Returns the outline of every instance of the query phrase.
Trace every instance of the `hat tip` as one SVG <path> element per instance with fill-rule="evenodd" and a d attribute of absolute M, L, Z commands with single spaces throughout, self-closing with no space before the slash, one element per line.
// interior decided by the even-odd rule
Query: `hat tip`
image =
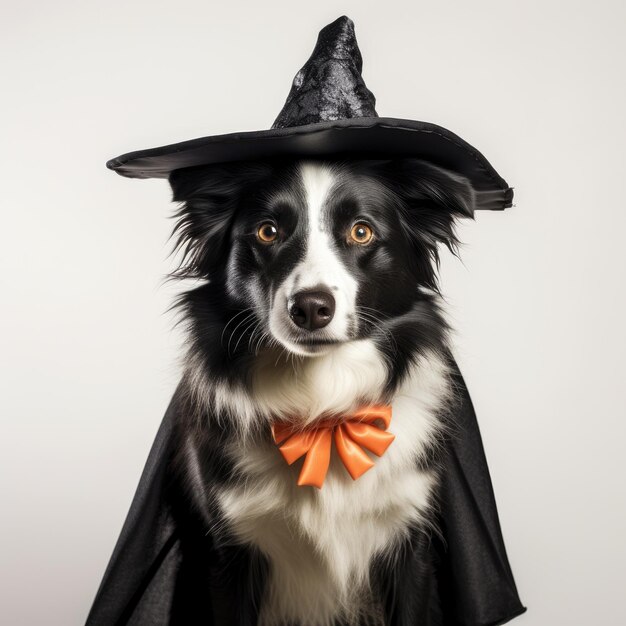
<path fill-rule="evenodd" d="M 338 18 L 337 18 L 336 22 L 345 23 L 349 25 L 354 26 L 354 23 L 352 19 L 345 15 L 343 15 Z"/>
<path fill-rule="evenodd" d="M 354 21 L 344 14 L 332 22 L 327 25 L 323 30 L 334 30 L 335 28 L 339 28 L 344 31 L 346 30 L 354 32 Z"/>
<path fill-rule="evenodd" d="M 344 14 L 320 30 L 315 47 L 310 57 L 294 78 L 286 103 L 271 128 L 282 128 L 354 117 L 376 117 L 374 96 L 366 87 L 361 74 L 362 68 L 362 58 L 357 42 L 352 19 Z"/>

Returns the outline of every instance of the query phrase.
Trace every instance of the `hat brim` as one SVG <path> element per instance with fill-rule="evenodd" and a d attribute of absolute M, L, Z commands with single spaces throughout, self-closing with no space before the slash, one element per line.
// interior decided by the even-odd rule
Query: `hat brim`
<path fill-rule="evenodd" d="M 131 178 L 167 178 L 173 170 L 208 164 L 289 156 L 305 158 L 310 157 L 388 158 L 409 157 L 424 159 L 468 178 L 476 191 L 476 208 L 484 210 L 502 210 L 512 205 L 513 191 L 480 152 L 449 130 L 431 123 L 403 119 L 371 117 L 339 120 L 294 127 L 216 135 L 121 155 L 107 162 L 107 167 L 123 176 Z"/>

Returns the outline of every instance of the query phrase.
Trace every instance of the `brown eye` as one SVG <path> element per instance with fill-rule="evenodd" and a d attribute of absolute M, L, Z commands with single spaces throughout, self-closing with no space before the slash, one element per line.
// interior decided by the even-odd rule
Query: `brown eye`
<path fill-rule="evenodd" d="M 355 223 L 350 232 L 350 237 L 351 241 L 360 244 L 364 245 L 369 243 L 372 239 L 373 235 L 373 231 L 370 226 L 364 223 Z"/>
<path fill-rule="evenodd" d="M 276 226 L 272 223 L 264 223 L 258 228 L 257 233 L 257 239 L 263 243 L 271 243 L 277 239 L 278 233 Z"/>

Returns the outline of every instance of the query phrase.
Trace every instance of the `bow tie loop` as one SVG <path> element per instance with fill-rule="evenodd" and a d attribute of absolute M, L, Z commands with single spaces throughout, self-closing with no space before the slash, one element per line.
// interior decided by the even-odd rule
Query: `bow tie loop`
<path fill-rule="evenodd" d="M 382 456 L 396 436 L 387 431 L 391 420 L 391 405 L 376 405 L 362 408 L 341 422 L 332 422 L 326 421 L 306 430 L 296 430 L 293 426 L 278 422 L 272 426 L 273 438 L 286 462 L 290 465 L 303 456 L 306 456 L 298 480 L 298 486 L 308 485 L 322 488 L 330 463 L 332 443 L 333 439 L 339 456 L 351 477 L 355 480 L 375 465 L 364 450 L 368 450 L 378 456 Z M 383 423 L 383 430 L 375 424 L 379 421 Z"/>

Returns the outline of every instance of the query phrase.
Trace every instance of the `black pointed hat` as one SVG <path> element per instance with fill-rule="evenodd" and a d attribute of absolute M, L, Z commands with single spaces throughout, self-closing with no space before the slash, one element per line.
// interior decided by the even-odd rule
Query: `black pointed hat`
<path fill-rule="evenodd" d="M 449 130 L 431 123 L 393 118 L 379 117 L 375 109 L 375 98 L 366 86 L 361 75 L 362 61 L 351 20 L 344 15 L 321 30 L 311 57 L 296 75 L 286 102 L 271 129 L 210 136 L 155 148 L 124 154 L 107 162 L 107 167 L 126 177 L 135 178 L 167 178 L 173 170 L 207 164 L 285 156 L 317 158 L 344 156 L 350 158 L 385 158 L 416 157 L 446 168 L 469 179 L 476 192 L 476 208 L 495 210 L 511 207 L 513 191 L 480 152 Z"/>

